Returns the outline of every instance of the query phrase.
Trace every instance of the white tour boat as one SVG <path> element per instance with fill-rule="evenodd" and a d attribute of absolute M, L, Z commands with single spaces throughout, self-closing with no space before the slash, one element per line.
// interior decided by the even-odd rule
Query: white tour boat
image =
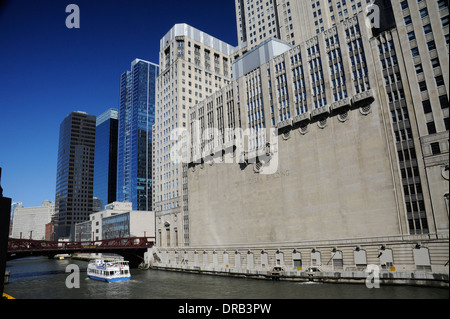
<path fill-rule="evenodd" d="M 97 280 L 108 282 L 131 280 L 131 276 L 128 261 L 118 260 L 110 260 L 96 259 L 90 261 L 87 268 L 87 277 Z"/>

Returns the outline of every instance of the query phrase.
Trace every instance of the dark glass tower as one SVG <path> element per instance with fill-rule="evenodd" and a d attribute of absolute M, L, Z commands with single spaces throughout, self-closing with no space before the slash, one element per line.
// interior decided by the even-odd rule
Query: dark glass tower
<path fill-rule="evenodd" d="M 96 117 L 83 112 L 72 112 L 63 121 L 60 126 L 59 145 L 58 151 L 57 174 L 55 204 L 55 231 L 56 239 L 61 238 L 69 238 L 73 240 L 75 224 L 87 220 L 92 211 L 93 195 L 94 159 L 95 145 Z"/>
<path fill-rule="evenodd" d="M 109 109 L 97 117 L 96 128 L 94 176 L 94 197 L 101 199 L 101 210 L 106 205 L 116 200 L 117 168 L 117 153 L 118 131 L 118 110 L 114 109 Z"/>
<path fill-rule="evenodd" d="M 121 75 L 120 84 L 118 148 L 117 191 L 117 201 L 131 201 L 134 210 L 152 210 L 152 126 L 155 121 L 155 87 L 158 74 L 158 65 L 136 58 L 131 65 L 131 71 L 126 71 Z"/>

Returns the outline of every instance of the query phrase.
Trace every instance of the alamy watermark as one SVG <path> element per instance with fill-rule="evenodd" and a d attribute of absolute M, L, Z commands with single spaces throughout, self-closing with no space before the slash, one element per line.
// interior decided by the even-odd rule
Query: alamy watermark
<path fill-rule="evenodd" d="M 373 28 L 380 28 L 380 10 L 379 6 L 374 3 L 371 3 L 367 5 L 365 9 L 366 17 L 365 19 L 366 27 L 370 29 Z"/>
<path fill-rule="evenodd" d="M 199 120 L 192 122 L 191 130 L 184 128 L 177 128 L 171 131 L 170 138 L 173 143 L 170 149 L 170 159 L 174 164 L 187 163 L 192 163 L 196 164 L 203 163 L 232 164 L 230 163 L 247 164 L 258 163 L 258 169 L 260 174 L 273 174 L 277 172 L 278 166 L 278 129 L 274 128 L 264 129 L 266 128 L 257 129 L 225 128 L 223 131 L 216 128 L 207 128 L 201 131 L 201 122 Z"/>
<path fill-rule="evenodd" d="M 80 28 L 80 10 L 78 5 L 74 4 L 68 4 L 65 10 L 66 13 L 70 13 L 66 18 L 65 23 L 66 27 L 70 29 L 73 28 Z"/>
<path fill-rule="evenodd" d="M 70 289 L 75 288 L 80 288 L 80 270 L 78 265 L 74 264 L 69 264 L 66 268 L 65 272 L 70 272 L 70 273 L 66 278 L 65 283 L 66 287 Z"/>
<path fill-rule="evenodd" d="M 366 278 L 365 283 L 366 287 L 370 289 L 375 288 L 380 288 L 380 284 L 379 273 L 380 273 L 379 266 L 374 264 L 368 264 L 366 270 L 365 270 L 368 274 Z"/>

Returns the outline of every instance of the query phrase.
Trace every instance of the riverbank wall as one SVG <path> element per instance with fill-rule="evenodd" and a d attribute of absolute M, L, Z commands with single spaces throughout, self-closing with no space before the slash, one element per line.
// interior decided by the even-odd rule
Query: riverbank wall
<path fill-rule="evenodd" d="M 331 283 L 353 283 L 373 285 L 405 285 L 439 287 L 449 287 L 449 246 L 448 237 L 435 239 L 417 236 L 408 240 L 401 238 L 376 238 L 347 241 L 329 241 L 289 244 L 263 244 L 256 246 L 176 247 L 153 247 L 145 253 L 143 266 L 149 268 L 163 270 L 188 272 L 192 273 L 272 280 L 313 281 Z"/>
<path fill-rule="evenodd" d="M 243 278 L 269 280 L 297 281 L 300 282 L 317 282 L 343 284 L 366 284 L 371 287 L 375 287 L 383 285 L 402 285 L 419 286 L 441 288 L 449 288 L 449 278 L 448 274 L 439 274 L 423 272 L 398 272 L 382 271 L 377 274 L 364 271 L 321 271 L 317 272 L 299 271 L 279 271 L 275 274 L 269 270 L 219 268 L 199 266 L 173 265 L 154 264 L 148 268 L 158 270 L 183 272 L 207 275 L 229 276 Z"/>

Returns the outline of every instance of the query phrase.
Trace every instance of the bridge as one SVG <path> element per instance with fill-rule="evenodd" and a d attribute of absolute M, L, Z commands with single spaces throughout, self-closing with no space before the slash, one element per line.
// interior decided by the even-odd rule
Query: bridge
<path fill-rule="evenodd" d="M 7 254 L 7 261 L 31 256 L 46 256 L 53 259 L 55 255 L 63 254 L 88 253 L 103 253 L 116 254 L 121 256 L 130 263 L 130 267 L 136 268 L 143 260 L 144 253 L 154 245 L 155 237 L 133 237 L 129 238 L 119 238 L 91 241 L 67 242 L 9 238 Z"/>

